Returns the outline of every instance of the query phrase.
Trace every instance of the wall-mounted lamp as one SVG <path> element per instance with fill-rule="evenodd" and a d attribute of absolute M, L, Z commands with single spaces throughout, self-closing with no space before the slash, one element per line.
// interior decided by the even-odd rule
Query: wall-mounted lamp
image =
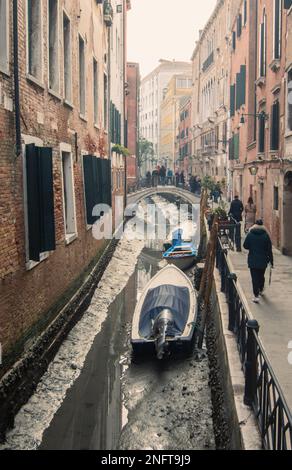
<path fill-rule="evenodd" d="M 243 125 L 245 124 L 245 116 L 250 116 L 267 121 L 269 120 L 269 115 L 264 111 L 260 112 L 262 113 L 252 114 L 243 114 L 241 115 L 240 124 Z"/>
<path fill-rule="evenodd" d="M 249 168 L 250 173 L 252 176 L 256 176 L 258 172 L 258 167 L 254 166 L 253 166 Z"/>

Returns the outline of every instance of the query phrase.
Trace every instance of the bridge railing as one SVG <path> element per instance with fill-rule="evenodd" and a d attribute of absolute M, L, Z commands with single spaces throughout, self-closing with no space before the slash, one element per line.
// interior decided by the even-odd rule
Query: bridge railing
<path fill-rule="evenodd" d="M 218 240 L 216 264 L 221 278 L 221 290 L 227 297 L 229 316 L 229 330 L 235 334 L 243 370 L 245 374 L 245 388 L 244 403 L 253 408 L 258 424 L 264 448 L 268 450 L 292 450 L 292 416 L 279 383 L 258 334 L 260 329 L 257 321 L 253 320 L 244 299 L 237 286 L 237 277 L 232 271 L 228 258 L 228 251 L 224 249 L 222 242 Z"/>

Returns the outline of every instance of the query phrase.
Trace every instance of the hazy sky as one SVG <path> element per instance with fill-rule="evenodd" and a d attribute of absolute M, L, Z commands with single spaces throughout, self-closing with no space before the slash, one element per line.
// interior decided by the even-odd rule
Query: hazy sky
<path fill-rule="evenodd" d="M 199 29 L 202 29 L 213 10 L 216 4 L 216 0 L 131 0 L 132 8 L 128 15 L 128 60 L 140 63 L 142 77 L 152 71 L 158 64 L 160 58 L 167 59 L 186 60 L 190 60 L 197 39 L 199 34 Z"/>

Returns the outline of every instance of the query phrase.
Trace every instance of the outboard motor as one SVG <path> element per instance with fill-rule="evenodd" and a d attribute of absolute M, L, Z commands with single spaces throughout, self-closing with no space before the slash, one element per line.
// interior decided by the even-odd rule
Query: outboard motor
<path fill-rule="evenodd" d="M 168 351 L 168 344 L 166 340 L 166 337 L 169 332 L 174 326 L 174 321 L 173 314 L 171 310 L 167 309 L 162 310 L 156 319 L 153 326 L 153 335 L 156 339 L 155 340 L 155 346 L 158 360 L 161 360 Z"/>

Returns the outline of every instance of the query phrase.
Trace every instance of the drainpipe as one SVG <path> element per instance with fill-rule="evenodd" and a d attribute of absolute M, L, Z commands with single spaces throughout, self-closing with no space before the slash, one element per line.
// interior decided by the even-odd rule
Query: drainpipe
<path fill-rule="evenodd" d="M 126 0 L 123 0 L 123 11 L 122 13 L 123 17 L 122 21 L 123 29 L 123 84 L 122 88 L 123 98 L 123 118 L 124 122 L 123 129 L 123 133 L 124 147 L 127 142 L 125 142 L 125 138 L 127 129 L 126 122 L 126 92 L 125 87 L 127 79 L 126 70 L 127 72 L 126 55 L 126 32 L 127 10 L 127 4 Z M 124 210 L 127 206 L 127 170 L 128 172 L 127 165 L 127 157 L 125 154 L 124 161 Z"/>
<path fill-rule="evenodd" d="M 15 112 L 15 119 L 16 141 L 16 157 L 20 156 L 22 152 L 21 139 L 21 134 L 20 111 L 20 101 L 19 78 L 19 69 L 18 46 L 18 0 L 13 0 L 13 39 L 14 61 L 14 90 Z"/>

